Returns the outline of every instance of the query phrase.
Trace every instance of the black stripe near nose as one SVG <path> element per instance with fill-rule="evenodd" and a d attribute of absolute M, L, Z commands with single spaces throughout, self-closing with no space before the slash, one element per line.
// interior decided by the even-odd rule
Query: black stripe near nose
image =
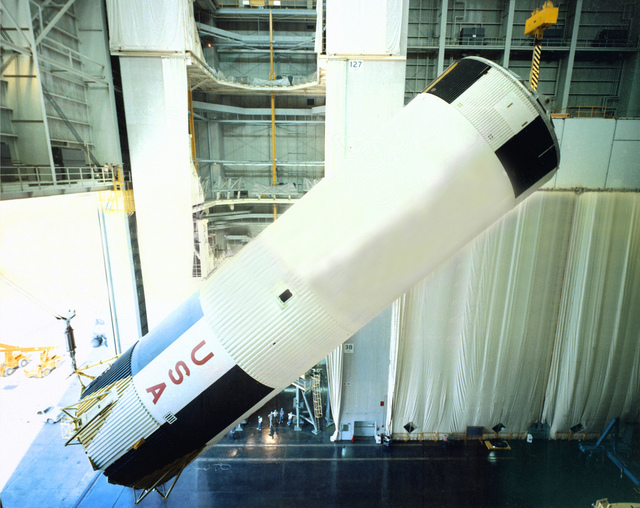
<path fill-rule="evenodd" d="M 187 456 L 204 447 L 207 442 L 231 425 L 247 411 L 267 396 L 274 389 L 258 382 L 236 365 L 174 415 L 176 419 L 173 424 L 165 423 L 151 435 L 145 438 L 144 444 L 136 449 L 131 449 L 106 469 L 105 473 L 110 483 L 140 488 L 146 478 L 153 474 L 161 465 L 168 464 Z"/>

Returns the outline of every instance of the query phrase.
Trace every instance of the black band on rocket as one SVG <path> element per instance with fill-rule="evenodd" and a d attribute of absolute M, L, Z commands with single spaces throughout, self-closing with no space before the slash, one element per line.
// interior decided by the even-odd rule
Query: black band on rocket
<path fill-rule="evenodd" d="M 539 115 L 537 118 L 503 145 L 495 152 L 511 181 L 516 198 L 558 166 L 558 158 L 553 139 L 550 134 L 549 129 Z"/>
<path fill-rule="evenodd" d="M 491 69 L 491 66 L 479 60 L 467 59 L 463 59 L 452 66 L 424 91 L 434 95 L 450 104 L 457 98 L 474 84 L 480 77 Z"/>
<path fill-rule="evenodd" d="M 217 381 L 211 385 L 176 414 L 174 424 L 165 423 L 151 435 L 146 438 L 144 444 L 137 449 L 132 449 L 123 455 L 105 470 L 105 474 L 112 483 L 140 488 L 140 483 L 157 469 L 159 464 L 170 463 L 203 448 L 208 442 L 239 418 L 245 411 L 265 398 L 273 389 L 258 382 L 236 365 Z"/>
<path fill-rule="evenodd" d="M 131 357 L 136 344 L 124 353 L 101 375 L 92 381 L 85 389 L 82 393 L 81 399 L 83 399 L 89 395 L 109 386 L 120 380 L 131 376 Z"/>

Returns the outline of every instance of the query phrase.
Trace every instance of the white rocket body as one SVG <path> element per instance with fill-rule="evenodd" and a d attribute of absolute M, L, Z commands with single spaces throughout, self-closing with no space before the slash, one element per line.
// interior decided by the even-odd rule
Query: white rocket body
<path fill-rule="evenodd" d="M 84 418 L 78 437 L 96 469 L 103 469 L 111 482 L 148 490 L 174 476 L 191 460 L 337 347 L 412 286 L 551 177 L 558 163 L 558 148 L 551 124 L 532 93 L 507 71 L 485 59 L 471 58 L 460 61 L 401 111 L 381 132 L 362 147 L 361 154 L 324 180 L 207 279 L 199 292 L 130 350 L 84 391 L 78 412 Z"/>

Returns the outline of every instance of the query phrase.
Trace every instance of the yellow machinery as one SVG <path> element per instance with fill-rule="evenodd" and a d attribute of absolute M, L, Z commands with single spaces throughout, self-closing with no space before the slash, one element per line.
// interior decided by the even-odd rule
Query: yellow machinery
<path fill-rule="evenodd" d="M 79 380 L 83 390 L 86 386 L 83 381 L 83 378 L 87 378 L 90 382 L 95 379 L 96 375 L 89 375 L 86 371 L 98 366 L 105 364 L 111 365 L 111 363 L 118 359 L 121 355 L 117 355 L 117 356 L 104 360 L 98 362 L 90 365 L 85 365 L 80 368 L 76 369 L 75 373 L 77 374 Z"/>
<path fill-rule="evenodd" d="M 52 370 L 60 366 L 62 362 L 62 357 L 55 353 L 59 350 L 57 346 L 49 346 L 47 347 L 40 348 L 41 352 L 40 354 L 39 363 L 33 368 L 24 370 L 26 376 L 40 378 L 48 376 Z"/>
<path fill-rule="evenodd" d="M 597 500 L 593 506 L 596 508 L 636 508 L 640 506 L 640 503 L 625 502 L 615 503 L 609 503 L 607 498 Z"/>
<path fill-rule="evenodd" d="M 543 31 L 557 22 L 558 14 L 558 8 L 553 6 L 552 1 L 546 1 L 541 9 L 537 9 L 532 12 L 532 16 L 526 20 L 524 34 L 535 37 L 534 46 L 534 51 L 530 76 L 529 82 L 532 89 L 537 91 L 542 45 Z"/>
<path fill-rule="evenodd" d="M 34 348 L 24 348 L 0 343 L 0 352 L 3 356 L 2 364 L 0 364 L 0 376 L 6 377 L 12 375 L 16 369 L 21 368 L 26 366 L 30 360 L 30 356 L 24 353 Z"/>
<path fill-rule="evenodd" d="M 16 346 L 0 343 L 0 354 L 4 354 L 4 358 L 0 367 L 0 376 L 6 377 L 12 375 L 16 369 L 25 367 L 31 360 L 31 353 L 40 352 L 40 362 L 38 366 L 24 373 L 29 377 L 43 377 L 49 374 L 52 370 L 60 365 L 61 361 L 61 357 L 51 352 L 57 350 L 57 346 L 31 347 Z"/>

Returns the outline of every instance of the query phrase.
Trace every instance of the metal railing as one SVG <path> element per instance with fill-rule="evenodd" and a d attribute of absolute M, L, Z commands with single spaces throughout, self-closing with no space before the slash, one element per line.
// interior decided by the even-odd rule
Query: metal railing
<path fill-rule="evenodd" d="M 578 39 L 576 48 L 580 50 L 599 48 L 637 48 L 640 44 L 640 38 L 630 38 L 624 39 L 621 38 L 617 39 Z M 505 44 L 505 37 L 480 37 L 472 38 L 466 37 L 462 38 L 457 36 L 455 37 L 446 37 L 445 42 L 445 48 L 451 49 L 457 46 L 472 46 L 480 48 L 487 46 L 491 48 L 502 48 Z M 431 49 L 438 49 L 439 45 L 439 37 L 430 37 L 408 36 L 408 46 L 409 50 Z M 542 47 L 563 48 L 570 49 L 571 44 L 570 39 L 551 37 L 542 40 Z M 526 49 L 533 46 L 533 38 L 513 37 L 511 40 L 511 49 Z"/>
<path fill-rule="evenodd" d="M 607 116 L 607 106 L 574 106 L 572 107 L 568 107 L 560 111 L 560 114 L 555 116 L 563 116 L 567 118 L 613 118 L 611 110 Z"/>
<path fill-rule="evenodd" d="M 76 167 L 55 167 L 55 172 L 52 171 L 50 166 L 39 166 L 21 165 L 19 166 L 0 166 L 0 190 L 2 194 L 26 192 L 34 192 L 40 190 L 54 190 L 59 187 L 60 191 L 75 187 L 86 188 L 96 188 L 114 185 L 114 175 L 112 171 L 106 171 L 101 167 L 92 166 Z"/>
<path fill-rule="evenodd" d="M 219 4 L 221 8 L 248 8 L 255 7 L 259 8 L 264 7 L 290 9 L 300 9 L 311 10 L 316 8 L 316 0 L 219 0 Z"/>

